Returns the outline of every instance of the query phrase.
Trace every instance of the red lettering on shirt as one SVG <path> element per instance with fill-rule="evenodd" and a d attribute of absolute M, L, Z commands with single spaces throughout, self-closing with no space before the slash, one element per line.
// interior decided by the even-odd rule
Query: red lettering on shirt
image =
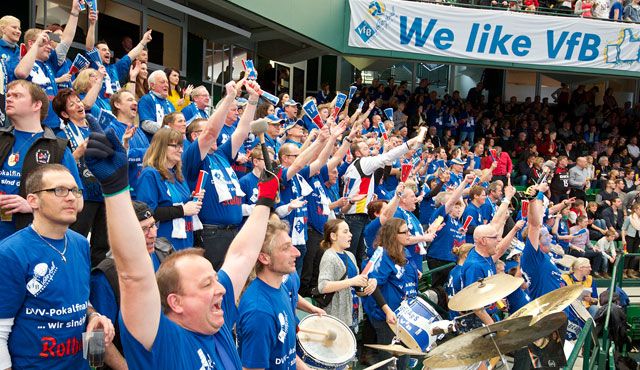
<path fill-rule="evenodd" d="M 42 349 L 39 356 L 44 358 L 55 357 L 61 357 L 73 355 L 77 354 L 81 349 L 81 344 L 76 337 L 69 338 L 65 341 L 59 342 L 55 337 L 46 336 L 41 338 L 42 344 Z"/>

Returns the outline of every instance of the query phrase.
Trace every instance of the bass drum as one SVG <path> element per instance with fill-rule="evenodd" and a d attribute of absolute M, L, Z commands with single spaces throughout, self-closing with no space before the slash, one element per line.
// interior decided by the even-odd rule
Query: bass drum
<path fill-rule="evenodd" d="M 328 342 L 323 341 L 318 334 L 299 332 L 297 336 L 297 349 L 298 355 L 302 361 L 314 369 L 346 369 L 348 365 L 355 359 L 357 348 L 356 338 L 350 328 L 345 324 L 333 316 L 327 315 L 320 316 L 315 314 L 302 318 L 298 328 L 326 332 L 330 330 L 336 333 L 336 339 L 332 341 Z"/>

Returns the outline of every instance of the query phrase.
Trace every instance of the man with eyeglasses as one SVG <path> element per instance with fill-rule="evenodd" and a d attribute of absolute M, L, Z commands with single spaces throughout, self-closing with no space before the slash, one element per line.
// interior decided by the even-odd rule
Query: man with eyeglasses
<path fill-rule="evenodd" d="M 29 206 L 33 209 L 34 219 L 30 226 L 17 232 L 0 243 L 0 278 L 4 286 L 0 294 L 0 368 L 88 369 L 88 363 L 83 357 L 82 332 L 102 328 L 105 334 L 105 345 L 109 346 L 114 335 L 114 329 L 110 320 L 96 312 L 89 302 L 89 243 L 83 236 L 69 229 L 83 206 L 82 191 L 67 168 L 56 163 L 37 167 L 26 179 L 25 189 Z"/>
<path fill-rule="evenodd" d="M 79 0 L 73 0 L 72 8 L 63 34 L 60 42 L 54 50 L 49 37 L 51 35 L 50 31 L 45 31 L 38 29 L 30 29 L 25 32 L 24 37 L 24 41 L 28 48 L 27 53 L 19 61 L 15 61 L 16 64 L 7 67 L 10 71 L 10 79 L 26 79 L 35 83 L 45 90 L 50 100 L 58 93 L 58 87 L 55 81 L 56 75 L 64 63 L 66 56 L 75 34 L 80 9 L 79 6 Z M 48 114 L 43 123 L 55 130 L 59 129 L 61 123 L 59 118 L 55 113 L 51 107 L 49 107 Z"/>
<path fill-rule="evenodd" d="M 76 163 L 71 152 L 67 147 L 67 140 L 57 138 L 50 128 L 42 125 L 41 121 L 46 115 L 49 108 L 49 101 L 45 92 L 38 86 L 25 80 L 17 80 L 10 83 L 7 90 L 7 114 L 14 126 L 0 129 L 0 161 L 1 165 L 0 176 L 0 240 L 27 226 L 32 220 L 32 210 L 26 199 L 27 193 L 24 187 L 26 177 L 39 166 L 50 163 L 61 163 L 69 169 L 78 184 L 82 187 Z"/>
<path fill-rule="evenodd" d="M 115 327 L 115 336 L 113 342 L 114 346 L 107 350 L 105 358 L 105 369 L 123 370 L 128 368 L 123 355 L 123 350 L 120 338 L 119 316 L 120 310 L 120 296 L 119 281 L 113 257 L 111 253 L 96 267 L 92 269 L 90 281 L 90 299 L 95 309 L 113 322 Z M 158 225 L 149 206 L 143 202 L 133 201 L 133 208 L 144 235 L 147 250 L 152 260 L 154 271 L 158 270 L 162 261 L 175 251 L 167 238 L 157 238 Z"/>
<path fill-rule="evenodd" d="M 206 110 L 210 103 L 210 95 L 205 86 L 200 85 L 192 90 L 191 94 L 191 98 L 192 102 L 188 106 L 184 108 L 181 112 L 184 116 L 187 122 L 187 127 L 191 124 L 194 119 L 199 118 L 208 119 L 209 115 Z"/>
<path fill-rule="evenodd" d="M 463 287 L 469 286 L 479 280 L 497 274 L 495 261 L 499 260 L 510 245 L 513 238 L 518 230 L 522 229 L 524 225 L 524 221 L 520 220 L 509 232 L 504 238 L 502 238 L 504 226 L 507 218 L 509 215 L 508 209 L 511 197 L 515 194 L 515 188 L 508 186 L 505 190 L 506 196 L 494 217 L 489 224 L 478 225 L 473 232 L 474 244 L 474 248 L 469 252 L 468 256 L 463 265 L 461 273 L 462 283 Z M 489 313 L 496 310 L 494 306 L 488 311 L 482 308 L 475 311 L 475 315 L 484 325 L 489 325 L 495 322 Z M 475 326 L 479 327 L 480 323 L 472 317 L 470 321 L 471 327 Z"/>

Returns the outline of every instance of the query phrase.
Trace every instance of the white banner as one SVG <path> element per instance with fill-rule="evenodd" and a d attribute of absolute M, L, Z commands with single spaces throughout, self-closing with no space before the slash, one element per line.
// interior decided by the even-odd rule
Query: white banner
<path fill-rule="evenodd" d="M 354 47 L 406 52 L 468 59 L 531 64 L 640 72 L 640 25 L 635 24 L 514 12 L 456 7 L 437 4 L 400 1 L 349 0 L 351 9 L 350 28 L 348 45 Z"/>

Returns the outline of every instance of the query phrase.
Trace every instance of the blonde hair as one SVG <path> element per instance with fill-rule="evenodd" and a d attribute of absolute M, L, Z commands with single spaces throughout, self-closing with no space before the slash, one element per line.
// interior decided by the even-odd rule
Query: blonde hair
<path fill-rule="evenodd" d="M 458 258 L 458 259 L 467 254 L 468 254 L 473 247 L 474 245 L 471 243 L 464 243 L 458 246 L 453 246 L 452 251 Z"/>
<path fill-rule="evenodd" d="M 88 68 L 79 72 L 79 73 L 72 85 L 74 90 L 79 94 L 87 93 L 91 86 L 90 78 L 94 75 L 98 73 L 98 71 L 92 68 Z"/>
<path fill-rule="evenodd" d="M 168 145 L 172 143 L 182 146 L 183 144 L 183 135 L 177 130 L 167 127 L 163 127 L 155 133 L 148 149 L 143 158 L 143 166 L 155 168 L 160 174 L 163 179 L 174 182 L 176 178 L 179 182 L 183 182 L 183 178 L 180 160 L 175 167 L 175 176 L 171 173 L 167 167 L 167 155 Z"/>
<path fill-rule="evenodd" d="M 0 18 L 0 37 L 4 36 L 3 35 L 2 28 L 7 27 L 10 23 L 17 22 L 20 26 L 21 22 L 18 18 L 17 18 L 13 16 L 9 15 L 7 15 Z"/>
<path fill-rule="evenodd" d="M 576 271 L 579 267 L 590 265 L 590 261 L 587 258 L 583 257 L 578 257 L 573 263 L 571 267 L 571 271 L 572 273 Z"/>
<path fill-rule="evenodd" d="M 28 29 L 24 34 L 24 42 L 27 43 L 29 42 L 27 41 L 32 41 L 36 40 L 40 33 L 44 31 L 43 30 L 35 28 L 30 28 L 32 29 Z"/>
<path fill-rule="evenodd" d="M 261 250 L 260 252 L 271 256 L 274 245 L 275 240 L 277 235 L 281 232 L 288 234 L 289 230 L 289 224 L 281 220 L 269 220 L 267 226 L 267 228 Z M 264 265 L 258 260 L 255 265 L 255 272 L 260 273 L 264 269 Z"/>

